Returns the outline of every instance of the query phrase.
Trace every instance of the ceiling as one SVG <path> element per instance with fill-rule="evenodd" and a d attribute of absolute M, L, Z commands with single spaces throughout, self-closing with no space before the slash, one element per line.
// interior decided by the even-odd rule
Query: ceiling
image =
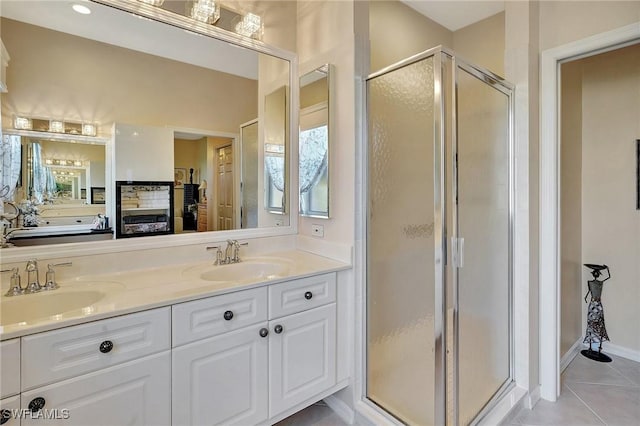
<path fill-rule="evenodd" d="M 35 1 L 13 0 L 2 0 L 2 16 L 7 18 L 109 44 L 211 69 L 252 79 L 258 79 L 258 53 L 254 51 L 144 18 L 99 4 L 77 1 L 89 7 L 93 13 L 86 15 L 82 15 L 72 10 L 73 1 L 63 0 L 43 0 Z"/>
<path fill-rule="evenodd" d="M 400 0 L 405 4 L 427 17 L 445 27 L 451 31 L 456 31 L 467 26 L 504 11 L 505 5 L 504 1 L 463 0 L 433 1 L 429 0 Z"/>

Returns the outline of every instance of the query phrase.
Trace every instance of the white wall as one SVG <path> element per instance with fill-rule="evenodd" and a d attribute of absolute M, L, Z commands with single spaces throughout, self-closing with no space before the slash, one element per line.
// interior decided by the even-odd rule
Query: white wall
<path fill-rule="evenodd" d="M 174 181 L 174 146 L 173 131 L 168 128 L 117 123 L 114 127 L 115 153 L 115 181 Z M 139 161 L 146 158 L 153 158 L 153 162 Z"/>
<path fill-rule="evenodd" d="M 583 263 L 606 263 L 611 269 L 612 279 L 606 282 L 602 298 L 604 307 L 607 330 L 612 343 L 640 354 L 640 334 L 638 330 L 640 319 L 640 213 L 635 207 L 636 181 L 635 140 L 640 138 L 640 44 L 583 60 L 582 99 L 583 182 L 582 201 L 582 217 Z M 584 267 L 581 280 L 585 282 L 591 276 Z"/>

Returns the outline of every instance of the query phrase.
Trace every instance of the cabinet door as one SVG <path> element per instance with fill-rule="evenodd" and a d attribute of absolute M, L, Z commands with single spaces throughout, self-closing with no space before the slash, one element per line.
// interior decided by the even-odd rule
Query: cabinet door
<path fill-rule="evenodd" d="M 275 320 L 270 322 L 269 354 L 270 372 L 269 376 L 270 416 L 274 416 L 287 409 L 310 398 L 334 385 L 336 368 L 336 332 L 335 327 L 336 303 Z"/>
<path fill-rule="evenodd" d="M 9 426 L 17 426 L 21 425 L 21 419 L 19 414 L 20 406 L 20 395 L 15 396 L 11 397 L 0 400 L 0 425 Z"/>
<path fill-rule="evenodd" d="M 42 408 L 37 415 L 29 415 L 22 419 L 22 426 L 31 425 L 37 426 L 62 424 L 69 426 L 155 425 L 170 425 L 171 388 L 170 381 L 170 350 L 162 353 L 140 359 L 39 388 L 23 393 L 21 399 L 22 409 L 29 409 L 29 405 L 39 403 Z"/>
<path fill-rule="evenodd" d="M 173 381 L 172 425 L 204 425 L 233 424 L 248 425 L 260 423 L 268 418 L 267 394 L 268 364 L 268 337 L 260 334 L 261 329 L 268 331 L 266 322 L 182 346 L 173 350 L 172 369 Z"/>

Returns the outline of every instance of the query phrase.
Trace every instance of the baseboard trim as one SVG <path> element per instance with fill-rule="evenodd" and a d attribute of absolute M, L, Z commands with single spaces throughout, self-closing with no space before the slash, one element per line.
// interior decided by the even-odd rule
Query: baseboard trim
<path fill-rule="evenodd" d="M 582 338 L 579 338 L 566 353 L 562 357 L 560 363 L 560 373 L 562 374 L 567 367 L 571 362 L 578 354 L 583 347 Z"/>
<path fill-rule="evenodd" d="M 603 351 L 606 353 L 612 354 L 617 356 L 638 362 L 640 362 L 640 351 L 635 350 L 627 348 L 607 342 L 603 342 Z"/>
<path fill-rule="evenodd" d="M 333 395 L 331 395 L 325 398 L 324 397 L 324 402 L 346 423 L 350 425 L 354 424 L 355 420 L 355 411 L 345 402 L 341 399 Z"/>
<path fill-rule="evenodd" d="M 480 421 L 471 423 L 480 426 L 494 426 L 500 424 L 505 424 L 510 422 L 517 416 L 520 411 L 527 403 L 527 394 L 526 390 L 516 385 L 502 398 L 497 403 Z"/>
<path fill-rule="evenodd" d="M 527 397 L 527 408 L 532 409 L 534 408 L 537 403 L 541 400 L 541 387 L 539 384 L 533 391 L 529 392 L 528 396 Z"/>

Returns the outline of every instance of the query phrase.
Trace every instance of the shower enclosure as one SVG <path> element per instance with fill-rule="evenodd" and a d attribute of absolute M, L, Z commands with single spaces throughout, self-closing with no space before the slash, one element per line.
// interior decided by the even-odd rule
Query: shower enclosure
<path fill-rule="evenodd" d="M 367 208 L 366 398 L 403 423 L 419 425 L 466 425 L 479 421 L 497 399 L 511 387 L 513 380 L 512 320 L 513 104 L 513 87 L 498 76 L 460 59 L 453 51 L 437 47 L 369 76 L 366 83 L 368 136 Z"/>

